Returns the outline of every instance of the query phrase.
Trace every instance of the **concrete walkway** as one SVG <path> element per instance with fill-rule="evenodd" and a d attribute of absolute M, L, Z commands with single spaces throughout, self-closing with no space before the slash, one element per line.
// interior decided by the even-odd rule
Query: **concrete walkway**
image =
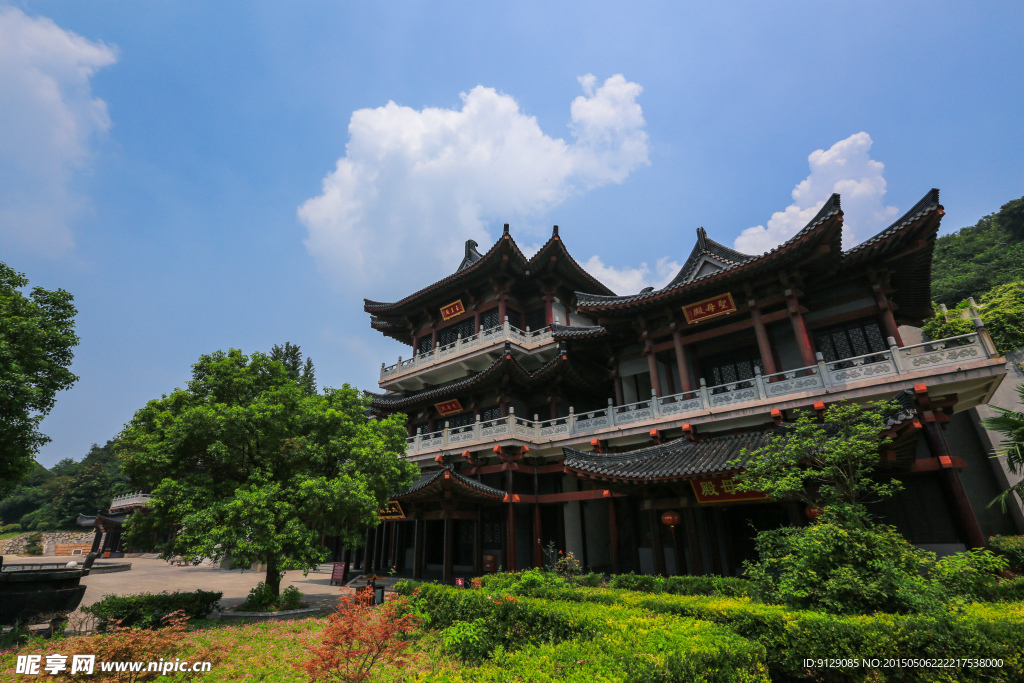
<path fill-rule="evenodd" d="M 197 566 L 171 566 L 164 559 L 124 558 L 116 562 L 130 562 L 132 567 L 130 571 L 86 576 L 82 581 L 87 588 L 81 605 L 88 605 L 98 601 L 108 594 L 127 595 L 131 594 L 202 590 L 223 592 L 221 608 L 230 608 L 243 602 L 252 588 L 265 579 L 263 572 L 233 570 L 227 571 L 207 563 Z M 302 571 L 287 571 L 281 582 L 281 590 L 293 584 L 305 595 L 304 599 L 309 605 L 331 610 L 338 604 L 339 586 L 330 586 L 330 573 L 311 573 L 304 577 Z M 57 561 L 65 558 L 31 558 L 6 555 L 3 559 L 5 565 Z M 99 560 L 99 564 L 114 560 Z"/>

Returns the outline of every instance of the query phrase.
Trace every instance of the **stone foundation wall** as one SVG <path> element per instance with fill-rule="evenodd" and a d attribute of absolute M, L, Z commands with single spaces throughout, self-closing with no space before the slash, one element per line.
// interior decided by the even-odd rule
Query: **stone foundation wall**
<path fill-rule="evenodd" d="M 41 544 L 43 548 L 44 556 L 51 556 L 56 554 L 57 545 L 81 545 L 88 544 L 90 548 L 94 537 L 94 531 L 76 532 L 61 531 L 63 532 L 42 532 L 42 539 Z M 24 554 L 28 539 L 37 532 L 27 532 L 18 536 L 0 541 L 0 554 L 7 555 L 13 555 Z"/>

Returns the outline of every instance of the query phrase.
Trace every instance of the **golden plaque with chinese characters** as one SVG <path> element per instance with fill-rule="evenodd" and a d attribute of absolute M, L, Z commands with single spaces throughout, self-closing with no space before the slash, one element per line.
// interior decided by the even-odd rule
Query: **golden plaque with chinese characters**
<path fill-rule="evenodd" d="M 739 491 L 736 481 L 730 476 L 694 480 L 690 482 L 699 503 L 712 503 L 716 502 L 723 503 L 766 499 L 766 495 L 762 492 L 752 491 Z"/>
<path fill-rule="evenodd" d="M 683 306 L 683 311 L 688 324 L 696 324 L 719 316 L 732 314 L 738 311 L 731 293 L 726 293 L 691 304 Z"/>

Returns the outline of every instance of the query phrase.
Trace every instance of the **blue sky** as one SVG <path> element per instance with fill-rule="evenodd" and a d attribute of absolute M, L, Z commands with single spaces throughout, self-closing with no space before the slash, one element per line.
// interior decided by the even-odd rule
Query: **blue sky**
<path fill-rule="evenodd" d="M 253 351 L 291 340 L 315 360 L 320 385 L 374 388 L 380 364 L 409 350 L 370 331 L 361 298 L 394 300 L 453 271 L 468 237 L 489 247 L 506 221 L 523 247 L 543 243 L 555 223 L 573 255 L 620 293 L 662 283 L 688 255 L 698 225 L 720 242 L 756 253 L 786 238 L 836 187 L 843 194 L 848 226 L 859 239 L 868 237 L 934 187 L 942 189 L 945 231 L 961 228 L 1023 193 L 1024 7 L 1021 3 L 861 2 L 646 4 L 626 8 L 620 3 L 376 3 L 25 2 L 0 4 L 0 257 L 39 285 L 73 292 L 78 308 L 77 386 L 61 395 L 42 429 L 54 439 L 38 457 L 47 466 L 113 437 L 139 406 L 185 383 L 199 354 L 230 347 Z"/>

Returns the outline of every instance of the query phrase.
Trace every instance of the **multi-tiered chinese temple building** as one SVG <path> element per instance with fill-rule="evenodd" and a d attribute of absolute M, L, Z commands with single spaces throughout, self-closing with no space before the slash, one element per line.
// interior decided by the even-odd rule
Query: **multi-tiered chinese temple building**
<path fill-rule="evenodd" d="M 527 259 L 507 229 L 484 254 L 469 240 L 464 258 L 451 275 L 393 303 L 365 301 L 374 329 L 409 346 L 408 355 L 382 370 L 372 409 L 382 415 L 400 412 L 408 417 L 408 458 L 421 466 L 422 478 L 394 500 L 382 524 L 368 533 L 366 547 L 348 558 L 368 572 L 394 567 L 405 574 L 453 579 L 502 568 L 512 570 L 544 564 L 546 547 L 571 552 L 594 571 L 734 575 L 753 554 L 754 530 L 807 522 L 804 506 L 735 490 L 731 462 L 759 446 L 800 410 L 818 410 L 835 401 L 897 400 L 904 408 L 888 417 L 889 447 L 879 454 L 883 470 L 904 482 L 904 491 L 875 511 L 915 543 L 941 553 L 976 546 L 1011 522 L 987 504 L 998 490 L 964 410 L 987 402 L 1006 372 L 980 319 L 973 334 L 923 343 L 916 327 L 932 313 L 929 281 L 933 245 L 943 212 L 935 189 L 894 224 L 851 250 L 842 250 L 843 212 L 836 194 L 798 235 L 764 255 L 746 255 L 715 242 L 701 228 L 686 264 L 667 286 L 618 297 L 573 260 L 556 227 L 549 241 Z"/>

